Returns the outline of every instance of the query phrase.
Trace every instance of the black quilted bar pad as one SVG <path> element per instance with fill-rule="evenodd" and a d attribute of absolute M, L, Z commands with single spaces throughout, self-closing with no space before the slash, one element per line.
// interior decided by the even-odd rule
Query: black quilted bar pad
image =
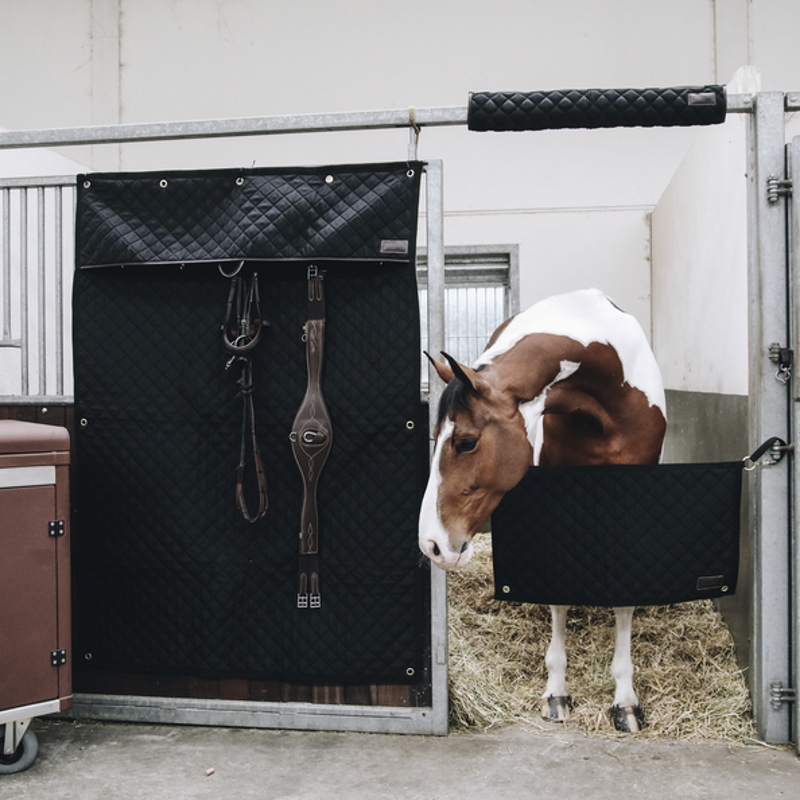
<path fill-rule="evenodd" d="M 742 462 L 711 464 L 617 465 L 531 468 L 521 483 L 505 496 L 492 518 L 495 595 L 500 600 L 552 604 L 612 606 L 667 604 L 733 594 L 737 583 Z"/>
<path fill-rule="evenodd" d="M 424 665 L 428 573 L 420 567 L 415 527 L 428 464 L 427 424 L 419 396 L 419 311 L 412 239 L 408 263 L 329 261 L 324 265 L 327 314 L 323 388 L 333 425 L 333 447 L 319 484 L 322 608 L 297 610 L 298 530 L 303 488 L 288 436 L 306 388 L 306 354 L 302 335 L 307 313 L 306 264 L 247 261 L 243 274 L 258 270 L 262 312 L 271 324 L 252 354 L 258 439 L 270 489 L 267 516 L 255 524 L 246 523 L 233 505 L 243 403 L 237 397 L 237 367 L 224 371 L 228 356 L 220 334 L 230 283 L 213 264 L 147 266 L 77 270 L 74 293 L 74 342 L 76 385 L 77 447 L 74 540 L 76 654 L 86 670 L 318 682 L 419 683 Z M 417 195 L 411 194 L 406 215 L 416 214 Z"/>
<path fill-rule="evenodd" d="M 724 87 L 716 85 L 707 86 L 634 89 L 603 89 L 520 92 L 478 92 L 470 94 L 468 109 L 468 128 L 473 131 L 527 131 L 551 129 L 693 126 L 723 123 L 726 115 L 726 99 Z"/>
<path fill-rule="evenodd" d="M 421 164 L 404 162 L 399 164 L 305 168 L 286 170 L 264 169 L 181 172 L 91 174 L 79 176 L 77 264 L 81 267 L 153 263 L 223 262 L 240 260 L 275 261 L 304 259 L 409 261 L 417 231 L 416 197 L 419 191 Z"/>

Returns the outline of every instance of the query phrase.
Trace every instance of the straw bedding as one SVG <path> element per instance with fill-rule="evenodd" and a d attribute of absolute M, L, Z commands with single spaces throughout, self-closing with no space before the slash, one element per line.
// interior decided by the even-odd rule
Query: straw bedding
<path fill-rule="evenodd" d="M 731 635 L 711 600 L 674 605 L 638 608 L 634 617 L 632 647 L 636 689 L 649 726 L 637 736 L 665 738 L 738 742 L 756 738 L 748 692 L 743 676 L 736 663 Z M 549 607 L 494 601 L 490 535 L 484 534 L 475 538 L 476 555 L 464 571 L 449 574 L 450 706 L 451 730 L 477 730 L 539 717 L 541 696 L 547 680 L 544 659 L 550 636 Z M 616 735 L 606 713 L 613 700 L 614 684 L 609 672 L 614 644 L 614 616 L 612 608 L 576 607 L 570 610 L 567 631 L 568 679 L 575 709 L 565 728 L 591 735 Z M 564 729 L 554 722 L 553 731 Z"/>

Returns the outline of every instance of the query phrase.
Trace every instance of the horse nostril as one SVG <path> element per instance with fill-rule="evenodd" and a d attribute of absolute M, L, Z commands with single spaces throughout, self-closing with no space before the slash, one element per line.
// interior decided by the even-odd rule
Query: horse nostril
<path fill-rule="evenodd" d="M 464 542 L 464 543 L 461 548 L 460 553 L 464 554 L 463 553 L 467 550 L 469 546 L 469 542 Z"/>
<path fill-rule="evenodd" d="M 434 543 L 433 546 L 433 554 L 438 557 L 441 553 L 440 549 L 436 543 Z"/>

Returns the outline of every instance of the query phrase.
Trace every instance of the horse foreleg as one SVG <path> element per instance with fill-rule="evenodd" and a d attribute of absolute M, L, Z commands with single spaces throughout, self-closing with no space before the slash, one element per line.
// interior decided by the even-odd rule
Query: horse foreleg
<path fill-rule="evenodd" d="M 633 685 L 633 665 L 631 655 L 631 636 L 634 607 L 618 607 L 614 609 L 616 621 L 615 649 L 611 667 L 611 673 L 616 685 L 614 702 L 609 714 L 617 731 L 626 732 L 636 732 L 645 727 L 645 721 Z"/>
<path fill-rule="evenodd" d="M 542 718 L 560 722 L 569 718 L 572 707 L 572 702 L 567 686 L 566 675 L 567 659 L 565 646 L 567 613 L 570 606 L 550 606 L 552 622 L 551 640 L 546 655 L 545 662 L 548 673 L 548 679 L 546 689 L 542 696 Z"/>

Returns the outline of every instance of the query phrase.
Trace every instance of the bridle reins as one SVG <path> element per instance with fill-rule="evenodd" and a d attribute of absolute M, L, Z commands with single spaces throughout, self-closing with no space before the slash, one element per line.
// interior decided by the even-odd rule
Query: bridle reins
<path fill-rule="evenodd" d="M 242 397 L 242 420 L 239 461 L 236 474 L 235 504 L 246 521 L 253 523 L 265 516 L 268 506 L 267 482 L 256 434 L 255 410 L 253 398 L 253 375 L 251 354 L 260 340 L 264 326 L 269 324 L 261 318 L 257 271 L 247 282 L 241 273 L 244 262 L 241 262 L 233 274 L 227 275 L 220 266 L 220 273 L 232 280 L 227 302 L 225 321 L 221 327 L 224 346 L 231 354 L 225 366 L 226 371 L 237 362 L 241 367 L 241 373 L 237 383 L 240 388 L 238 396 Z M 244 492 L 244 482 L 247 460 L 248 438 L 253 459 L 258 495 L 258 508 L 253 515 L 248 508 Z"/>

